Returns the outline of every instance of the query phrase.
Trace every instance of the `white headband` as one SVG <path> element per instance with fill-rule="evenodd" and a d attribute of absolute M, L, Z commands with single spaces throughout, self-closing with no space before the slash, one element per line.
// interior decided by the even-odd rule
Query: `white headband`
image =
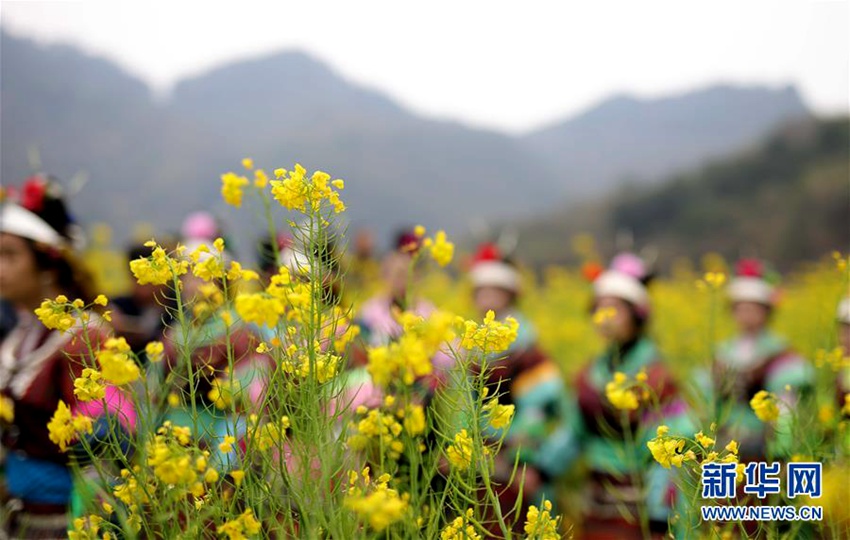
<path fill-rule="evenodd" d="M 599 276 L 593 283 L 594 294 L 596 298 L 608 296 L 618 298 L 627 301 L 639 308 L 649 310 L 649 295 L 645 286 L 637 279 L 627 274 L 614 270 L 608 270 Z"/>
<path fill-rule="evenodd" d="M 304 253 L 291 247 L 285 247 L 280 252 L 278 258 L 278 265 L 286 267 L 292 274 L 299 275 L 307 275 L 310 271 L 310 261 Z"/>
<path fill-rule="evenodd" d="M 850 324 L 850 297 L 845 298 L 839 303 L 836 315 L 838 322 L 845 324 Z"/>
<path fill-rule="evenodd" d="M 737 277 L 731 280 L 728 290 L 728 295 L 732 302 L 751 302 L 763 304 L 769 306 L 773 304 L 774 294 L 774 288 L 763 279 L 755 277 Z"/>
<path fill-rule="evenodd" d="M 0 231 L 32 240 L 36 242 L 57 248 L 67 247 L 68 243 L 62 235 L 36 214 L 19 205 L 12 203 L 2 203 L 0 207 Z"/>
<path fill-rule="evenodd" d="M 513 292 L 518 292 L 520 287 L 520 281 L 518 272 L 510 265 L 497 261 L 484 261 L 474 265 L 470 272 L 470 276 L 474 287 L 482 287 L 489 286 L 498 287 Z"/>

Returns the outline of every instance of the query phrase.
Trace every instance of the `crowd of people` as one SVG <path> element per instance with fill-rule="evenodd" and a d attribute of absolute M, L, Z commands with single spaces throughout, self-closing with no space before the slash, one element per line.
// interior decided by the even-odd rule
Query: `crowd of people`
<path fill-rule="evenodd" d="M 521 310 L 522 280 L 517 264 L 494 243 L 480 245 L 465 276 L 473 283 L 474 304 L 482 317 L 492 311 L 498 321 L 511 317 L 519 322 L 517 336 L 507 351 L 490 356 L 484 376 L 488 395 L 497 396 L 500 405 L 513 405 L 514 415 L 499 454 L 494 457 L 494 479 L 504 485 L 499 503 L 510 509 L 520 496 L 526 507 L 545 499 L 555 501 L 558 479 L 582 463 L 585 468 L 582 534 L 584 538 L 641 538 L 648 534 L 636 517 L 640 506 L 646 509 L 650 536 L 665 535 L 677 503 L 671 471 L 654 462 L 644 440 L 633 453 L 627 443 L 638 425 L 664 425 L 679 433 L 695 432 L 686 396 L 647 330 L 654 312 L 648 288 L 653 275 L 642 259 L 631 253 L 619 253 L 592 283 L 594 304 L 587 309 L 606 344 L 603 352 L 588 362 L 571 382 L 539 343 L 533 325 Z M 85 483 L 73 475 L 68 461 L 85 459 L 81 452 L 65 452 L 50 439 L 47 426 L 61 401 L 95 420 L 86 445 L 92 448 L 102 436 L 97 419 L 110 415 L 117 417 L 128 435 L 139 429 L 138 414 L 119 388 L 109 388 L 101 406 L 79 400 L 73 382 L 83 371 L 82 356 L 116 338 L 144 362 L 147 343 L 162 342 L 164 361 L 156 365 L 165 379 L 185 352 L 175 349 L 175 336 L 192 345 L 189 360 L 213 374 L 237 358 L 233 377 L 245 379 L 251 398 L 262 401 L 262 375 L 276 366 L 256 349 L 269 339 L 268 330 L 257 324 L 230 326 L 225 312 L 204 313 L 202 325 L 174 319 L 173 299 L 159 286 L 134 283 L 129 295 L 109 300 L 110 324 L 84 326 L 77 320 L 65 331 L 47 329 L 34 315 L 44 300 L 63 296 L 92 304 L 97 299 L 90 276 L 79 257 L 79 228 L 63 201 L 60 185 L 54 179 L 29 179 L 16 199 L 0 202 L 0 294 L 4 302 L 0 356 L 0 392 L 15 414 L 0 414 L 2 439 L 1 538 L 65 538 L 71 517 L 86 498 Z M 813 368 L 769 328 L 776 293 L 760 262 L 741 260 L 726 290 L 738 333 L 718 346 L 712 369 L 698 381 L 704 402 L 730 408 L 718 438 L 738 441 L 741 461 L 763 461 L 771 444 L 771 456 L 791 456 L 793 442 L 769 436 L 749 405 L 756 393 L 765 389 L 788 400 L 799 399 L 813 388 Z M 392 249 L 378 262 L 369 256 L 374 241 L 366 234 L 355 239 L 348 288 L 379 278 L 383 291 L 358 306 L 352 319 L 361 331 L 348 350 L 346 370 L 352 406 L 378 407 L 384 398 L 365 368 L 368 348 L 390 344 L 404 333 L 397 314 L 405 310 L 425 317 L 436 308 L 412 292 L 411 262 L 420 240 L 412 231 L 400 234 Z M 214 375 L 193 381 L 196 402 L 168 408 L 163 419 L 180 426 L 191 420 L 210 441 L 208 447 L 229 434 L 226 413 L 211 405 Z M 304 264 L 291 238 L 283 236 L 262 242 L 256 263 L 263 283 L 285 266 L 295 275 Z M 620 375 L 645 382 L 659 405 L 650 412 L 636 409 L 624 416 L 607 395 L 606 386 Z M 180 241 L 188 249 L 222 235 L 214 219 L 203 212 L 186 217 Z M 416 383 L 426 407 L 446 379 L 439 376 L 454 366 L 450 356 L 438 352 L 433 358 L 434 373 Z M 850 351 L 850 298 L 839 304 L 836 319 L 841 346 Z M 181 295 L 188 300 L 216 293 L 191 273 L 183 276 Z M 240 449 L 235 446 L 212 456 L 224 471 Z M 130 261 L 150 256 L 150 247 L 135 246 L 128 251 Z M 337 300 L 342 293 L 329 281 L 326 295 Z M 515 459 L 521 464 L 520 476 L 511 483 Z M 317 255 L 336 265 L 329 249 Z M 90 318 L 103 317 L 103 312 L 91 311 Z M 842 398 L 850 388 L 836 388 Z"/>

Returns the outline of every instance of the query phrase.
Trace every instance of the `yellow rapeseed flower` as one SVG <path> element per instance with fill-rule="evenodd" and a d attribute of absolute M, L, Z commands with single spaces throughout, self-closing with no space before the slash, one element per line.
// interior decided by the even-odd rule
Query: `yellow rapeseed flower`
<path fill-rule="evenodd" d="M 284 169 L 279 169 L 275 170 L 275 177 L 284 179 L 271 181 L 273 197 L 283 206 L 289 210 L 299 210 L 304 212 L 308 194 L 308 188 L 305 179 L 306 172 L 300 164 L 296 164 L 294 171 L 287 171 Z"/>
<path fill-rule="evenodd" d="M 261 326 L 272 328 L 276 327 L 281 316 L 283 316 L 286 310 L 284 305 L 279 298 L 275 298 L 264 293 L 239 293 L 236 298 L 234 305 L 236 311 L 244 322 L 253 322 Z"/>
<path fill-rule="evenodd" d="M 624 373 L 618 372 L 614 374 L 614 379 L 606 384 L 605 393 L 608 400 L 616 409 L 628 411 L 635 410 L 639 407 L 638 395 L 633 391 L 632 386 L 627 377 Z"/>
<path fill-rule="evenodd" d="M 187 448 L 169 441 L 163 435 L 157 435 L 152 442 L 148 444 L 147 465 L 152 468 L 154 474 L 159 481 L 168 486 L 175 485 L 182 485 L 191 486 L 197 480 L 197 474 L 195 468 L 191 466 L 194 461 Z"/>
<path fill-rule="evenodd" d="M 708 448 L 713 445 L 714 445 L 715 441 L 713 438 L 704 435 L 702 431 L 695 434 L 695 438 L 698 443 L 704 448 Z"/>
<path fill-rule="evenodd" d="M 63 332 L 67 331 L 76 324 L 76 319 L 70 312 L 72 307 L 67 301 L 66 296 L 60 295 L 54 300 L 46 299 L 41 303 L 40 307 L 34 310 L 35 314 L 45 327 Z"/>
<path fill-rule="evenodd" d="M 176 260 L 167 255 L 164 249 L 160 246 L 154 244 L 154 246 L 151 256 L 146 258 L 140 258 L 130 262 L 130 267 L 131 271 L 137 280 L 139 284 L 144 284 L 161 285 L 170 283 L 174 278 L 184 274 L 188 271 L 189 262 L 185 260 Z"/>
<path fill-rule="evenodd" d="M 459 470 L 464 471 L 471 465 L 473 453 L 473 441 L 468 434 L 466 429 L 461 429 L 461 431 L 455 435 L 453 443 L 448 446 L 446 454 L 451 465 Z"/>
<path fill-rule="evenodd" d="M 96 353 L 96 356 L 101 368 L 101 373 L 104 379 L 116 385 L 122 385 L 130 383 L 140 378 L 141 374 L 140 370 L 137 364 L 130 356 L 131 349 L 124 338 L 109 338 L 104 344 L 104 348 Z"/>
<path fill-rule="evenodd" d="M 250 183 L 246 177 L 230 172 L 221 175 L 222 184 L 221 191 L 222 197 L 227 204 L 237 207 L 241 207 L 244 187 Z"/>
<path fill-rule="evenodd" d="M 220 378 L 216 378 L 211 383 L 211 388 L 207 396 L 216 408 L 223 410 L 228 409 L 231 405 L 235 396 L 239 393 L 241 387 L 238 381 L 234 380 Z"/>
<path fill-rule="evenodd" d="M 457 517 L 442 530 L 440 536 L 440 540 L 480 540 L 481 536 L 477 532 L 472 522 L 474 514 L 473 509 L 469 508 L 463 515 Z"/>
<path fill-rule="evenodd" d="M 349 489 L 350 493 L 344 500 L 344 505 L 357 514 L 359 518 L 367 523 L 375 532 L 382 532 L 394 523 L 403 519 L 409 510 L 408 494 L 401 495 L 394 489 L 388 488 L 389 476 L 385 474 L 380 477 L 374 485 L 369 486 L 367 481 L 367 489 L 371 487 L 371 492 L 364 493 L 360 488 Z M 369 473 L 364 470 L 367 479 Z"/>
<path fill-rule="evenodd" d="M 451 261 L 454 253 L 454 244 L 448 241 L 445 231 L 440 230 L 435 235 L 433 242 L 430 242 L 428 246 L 432 258 L 437 262 L 439 266 L 444 267 L 448 265 Z"/>
<path fill-rule="evenodd" d="M 421 434 L 425 431 L 426 425 L 426 421 L 424 411 L 422 405 L 409 405 L 404 411 L 404 416 L 403 425 L 409 436 L 416 436 Z"/>
<path fill-rule="evenodd" d="M 260 189 L 264 188 L 268 185 L 269 179 L 265 171 L 261 169 L 254 170 L 254 186 Z"/>
<path fill-rule="evenodd" d="M 241 280 L 246 281 L 259 280 L 259 275 L 255 271 L 243 269 L 240 263 L 233 260 L 227 273 L 227 279 L 232 281 Z"/>
<path fill-rule="evenodd" d="M 14 421 L 14 402 L 9 398 L 5 396 L 0 396 L 0 420 L 10 423 Z"/>
<path fill-rule="evenodd" d="M 209 282 L 215 279 L 222 279 L 225 274 L 224 267 L 221 258 L 219 257 L 210 256 L 194 265 L 193 270 L 193 274 L 205 281 Z"/>
<path fill-rule="evenodd" d="M 668 437 L 666 428 L 663 432 L 659 426 L 658 432 L 658 436 L 647 442 L 647 446 L 650 450 L 654 459 L 665 468 L 669 468 L 672 466 L 681 467 L 683 462 L 687 459 L 690 459 L 693 454 L 683 453 L 685 443 L 684 439 L 673 437 Z"/>
<path fill-rule="evenodd" d="M 323 201 L 326 201 L 336 214 L 345 211 L 345 206 L 335 188 L 341 191 L 344 187 L 344 182 L 338 179 L 331 181 L 331 176 L 322 171 L 315 171 L 308 181 L 306 177 L 306 171 L 300 164 L 296 164 L 294 170 L 276 169 L 275 174 L 277 179 L 270 182 L 272 186 L 272 195 L 281 205 L 290 210 L 296 210 L 307 213 L 307 202 L 312 212 L 317 212 L 321 209 Z"/>
<path fill-rule="evenodd" d="M 483 411 L 488 415 L 489 423 L 494 429 L 503 429 L 509 426 L 513 417 L 515 406 L 513 405 L 502 405 L 498 403 L 498 399 L 494 398 L 486 403 L 483 407 Z"/>
<path fill-rule="evenodd" d="M 74 529 L 68 531 L 68 540 L 92 540 L 104 538 L 110 533 L 104 531 L 103 535 L 99 534 L 100 530 L 100 526 L 104 519 L 98 515 L 92 514 L 87 517 L 80 517 L 75 519 L 73 523 Z"/>
<path fill-rule="evenodd" d="M 762 421 L 768 423 L 776 421 L 779 415 L 779 409 L 776 396 L 771 393 L 761 389 L 750 401 L 750 405 L 757 417 Z"/>
<path fill-rule="evenodd" d="M 224 453 L 228 453 L 233 450 L 233 446 L 236 442 L 236 438 L 232 436 L 228 435 L 224 437 L 224 441 L 218 445 L 219 450 Z"/>
<path fill-rule="evenodd" d="M 264 451 L 274 447 L 280 447 L 286 435 L 286 431 L 290 426 L 290 422 L 288 416 L 283 416 L 278 422 L 269 422 L 265 424 L 259 429 L 256 437 L 257 445 L 260 450 Z"/>
<path fill-rule="evenodd" d="M 560 520 L 560 516 L 553 519 L 551 515 L 552 505 L 550 501 L 544 500 L 541 506 L 542 510 L 535 506 L 530 506 L 527 514 L 524 529 L 527 539 L 552 540 L 557 540 L 561 537 L 558 531 Z"/>
<path fill-rule="evenodd" d="M 217 527 L 218 534 L 225 536 L 230 540 L 245 540 L 260 533 L 262 528 L 261 523 L 253 516 L 253 511 L 249 508 L 234 520 L 228 521 L 222 525 Z"/>
<path fill-rule="evenodd" d="M 61 399 L 58 404 L 55 412 L 47 426 L 50 440 L 59 446 L 62 453 L 66 450 L 69 443 L 82 433 L 92 433 L 93 429 L 91 418 L 81 415 L 72 415 L 70 409 Z"/>
<path fill-rule="evenodd" d="M 518 322 L 512 317 L 507 317 L 504 323 L 496 321 L 494 311 L 488 311 L 482 324 L 469 320 L 464 322 L 464 332 L 462 337 L 461 346 L 469 350 L 478 349 L 487 354 L 502 352 L 507 350 L 516 339 L 519 326 Z"/>
<path fill-rule="evenodd" d="M 105 386 L 100 382 L 102 378 L 102 374 L 97 370 L 89 368 L 84 368 L 80 377 L 76 378 L 74 382 L 74 393 L 80 401 L 86 401 L 99 400 L 105 398 Z"/>
<path fill-rule="evenodd" d="M 245 472 L 242 470 L 233 470 L 228 473 L 233 479 L 237 487 L 240 486 L 245 476 Z"/>
<path fill-rule="evenodd" d="M 148 343 L 145 347 L 145 351 L 148 361 L 153 362 L 158 362 L 163 359 L 164 349 L 164 343 L 157 341 L 153 341 Z"/>

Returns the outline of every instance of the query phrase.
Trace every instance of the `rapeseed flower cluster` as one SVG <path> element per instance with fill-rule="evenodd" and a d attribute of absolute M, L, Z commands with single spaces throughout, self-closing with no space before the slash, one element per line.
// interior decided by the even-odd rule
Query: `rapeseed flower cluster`
<path fill-rule="evenodd" d="M 73 314 L 74 309 L 78 303 L 69 303 L 68 298 L 64 295 L 58 295 L 55 300 L 46 299 L 41 303 L 40 307 L 35 309 L 35 314 L 46 328 L 58 330 L 61 332 L 66 332 L 74 326 L 76 322 L 76 318 Z M 79 307 L 82 307 L 82 301 L 79 301 Z"/>
<path fill-rule="evenodd" d="M 189 265 L 189 261 L 178 258 L 174 258 L 168 255 L 163 247 L 158 245 L 152 240 L 145 243 L 145 247 L 151 247 L 152 251 L 151 256 L 130 261 L 130 269 L 139 284 L 163 285 L 172 283 L 173 279 L 188 272 Z"/>
<path fill-rule="evenodd" d="M 504 322 L 496 321 L 494 312 L 490 310 L 486 314 L 482 325 L 472 320 L 463 321 L 463 331 L 461 339 L 461 346 L 468 350 L 477 350 L 486 355 L 503 352 L 507 350 L 516 339 L 519 327 L 518 321 L 512 317 L 507 317 Z"/>
<path fill-rule="evenodd" d="M 70 409 L 64 401 L 60 400 L 57 406 L 57 408 L 47 426 L 50 440 L 59 446 L 62 452 L 66 451 L 69 444 L 73 441 L 77 439 L 80 434 L 91 434 L 93 431 L 92 419 L 87 416 L 79 414 L 72 414 Z"/>
<path fill-rule="evenodd" d="M 759 390 L 750 401 L 750 406 L 757 417 L 763 422 L 768 423 L 775 422 L 778 418 L 780 412 L 776 395 L 765 390 Z"/>
<path fill-rule="evenodd" d="M 465 471 L 470 467 L 473 461 L 474 453 L 474 442 L 470 435 L 466 429 L 461 429 L 454 437 L 453 442 L 446 448 L 446 456 L 450 464 L 459 471 Z"/>
<path fill-rule="evenodd" d="M 457 517 L 444 528 L 440 534 L 440 540 L 480 540 L 481 538 L 472 522 L 474 514 L 473 508 L 468 508 L 465 513 Z"/>
<path fill-rule="evenodd" d="M 626 374 L 621 372 L 615 372 L 613 380 L 606 383 L 605 392 L 606 398 L 616 409 L 624 411 L 632 411 L 639 408 L 641 397 L 648 393 L 644 387 L 642 390 L 641 385 L 646 382 L 647 377 L 645 372 L 639 372 L 636 376 L 634 380 L 630 380 Z"/>
<path fill-rule="evenodd" d="M 0 396 L 0 420 L 10 423 L 14 420 L 14 404 L 13 400 L 5 396 Z"/>
<path fill-rule="evenodd" d="M 243 540 L 259 534 L 262 529 L 262 524 L 255 518 L 252 509 L 248 508 L 238 518 L 229 521 L 217 527 L 218 534 L 226 536 L 230 540 Z"/>
<path fill-rule="evenodd" d="M 111 383 L 120 386 L 139 380 L 141 373 L 138 365 L 132 357 L 130 346 L 123 337 L 107 339 L 102 349 L 96 353 L 97 360 L 100 365 L 102 378 Z"/>
<path fill-rule="evenodd" d="M 654 459 L 665 468 L 669 469 L 671 466 L 680 467 L 686 459 L 695 458 L 692 454 L 683 453 L 686 443 L 685 439 L 668 435 L 669 427 L 661 425 L 657 429 L 656 437 L 649 441 L 647 445 Z"/>
<path fill-rule="evenodd" d="M 524 527 L 524 531 L 528 540 L 557 540 L 562 537 L 558 531 L 561 518 L 551 516 L 552 506 L 550 501 L 544 500 L 540 508 L 534 505 L 530 506 L 528 510 Z"/>
<path fill-rule="evenodd" d="M 100 381 L 104 378 L 101 373 L 95 369 L 89 368 L 84 368 L 80 377 L 76 378 L 74 382 L 74 393 L 80 401 L 86 401 L 99 400 L 105 398 L 105 385 Z"/>
<path fill-rule="evenodd" d="M 393 382 L 400 379 L 405 385 L 412 385 L 417 378 L 431 374 L 433 370 L 432 357 L 455 338 L 454 323 L 455 317 L 445 312 L 437 311 L 426 318 L 407 312 L 400 315 L 399 320 L 404 330 L 403 335 L 396 341 L 385 346 L 373 347 L 368 350 L 368 364 L 367 368 L 373 379 L 380 386 L 387 387 Z"/>
<path fill-rule="evenodd" d="M 398 459 L 404 449 L 404 444 L 400 437 L 404 429 L 403 421 L 404 412 L 399 415 L 379 409 L 368 409 L 361 406 L 355 413 L 362 418 L 351 422 L 353 434 L 348 438 L 347 443 L 350 448 L 356 451 L 370 451 L 379 453 L 382 449 L 390 459 Z M 418 419 L 414 418 L 410 423 L 412 431 L 418 431 L 418 427 L 425 427 L 418 424 Z"/>
<path fill-rule="evenodd" d="M 345 204 L 341 201 L 338 190 L 344 190 L 344 181 L 339 179 L 332 180 L 330 175 L 322 171 L 315 171 L 308 179 L 307 172 L 300 164 L 296 164 L 293 170 L 276 169 L 274 173 L 276 180 L 271 181 L 272 195 L 281 205 L 289 210 L 295 210 L 305 213 L 309 211 L 318 212 L 325 199 L 336 214 L 346 210 Z"/>
<path fill-rule="evenodd" d="M 349 471 L 349 482 L 348 491 L 344 500 L 344 505 L 355 513 L 360 520 L 377 532 L 383 531 L 393 524 L 403 519 L 409 511 L 409 494 L 400 495 L 398 491 L 389 487 L 391 477 L 388 473 L 381 475 L 375 482 L 371 481 L 368 467 L 359 475 L 353 471 Z"/>

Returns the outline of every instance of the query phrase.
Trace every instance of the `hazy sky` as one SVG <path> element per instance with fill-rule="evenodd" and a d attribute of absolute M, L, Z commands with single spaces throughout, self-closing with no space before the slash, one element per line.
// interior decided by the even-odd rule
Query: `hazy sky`
<path fill-rule="evenodd" d="M 2 25 L 13 33 L 48 42 L 72 43 L 91 53 L 110 58 L 163 92 L 179 78 L 200 73 L 225 62 L 297 47 L 323 60 L 350 80 L 382 90 L 415 112 L 462 121 L 471 125 L 516 132 L 531 129 L 577 112 L 614 93 L 628 92 L 642 96 L 668 95 L 716 82 L 771 85 L 796 84 L 808 105 L 821 112 L 849 112 L 850 88 L 850 0 L 571 1 L 494 1 L 431 0 L 416 3 L 392 0 L 194 2 L 185 0 L 132 2 L 114 1 L 1 1 Z"/>

